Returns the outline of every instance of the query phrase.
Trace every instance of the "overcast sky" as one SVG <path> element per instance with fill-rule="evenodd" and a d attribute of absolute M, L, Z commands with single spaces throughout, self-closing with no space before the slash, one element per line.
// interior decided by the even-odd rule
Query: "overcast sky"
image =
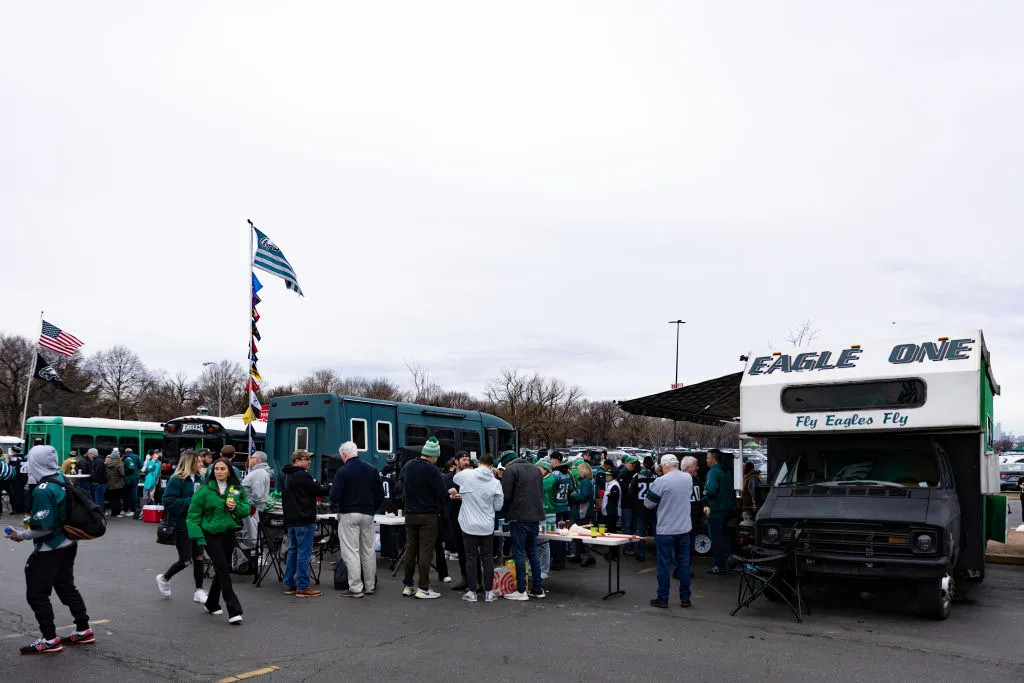
<path fill-rule="evenodd" d="M 39 312 L 85 341 L 88 353 L 120 343 L 135 349 L 150 367 L 198 374 L 205 360 L 245 359 L 248 327 L 247 217 L 278 243 L 297 271 L 305 299 L 265 275 L 260 371 L 274 385 L 327 365 L 346 375 L 386 375 L 407 384 L 403 359 L 419 361 L 443 385 L 478 393 L 503 366 L 535 369 L 580 385 L 591 398 L 630 398 L 666 389 L 673 380 L 674 318 L 683 318 L 680 380 L 691 383 L 740 369 L 739 354 L 782 341 L 801 319 L 812 318 L 824 342 L 857 343 L 871 337 L 984 329 L 1003 394 L 995 409 L 1004 429 L 1024 432 L 1024 257 L 1021 122 L 1024 118 L 1024 6 L 1016 2 L 695 3 L 589 2 L 192 3 L 6 3 L 0 13 L 0 226 L 0 330 L 35 335 Z"/>

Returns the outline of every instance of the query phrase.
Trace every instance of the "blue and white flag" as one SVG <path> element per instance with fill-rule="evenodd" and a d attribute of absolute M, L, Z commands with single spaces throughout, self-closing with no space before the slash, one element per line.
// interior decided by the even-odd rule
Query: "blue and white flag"
<path fill-rule="evenodd" d="M 304 295 L 297 282 L 297 278 L 294 271 L 278 246 L 264 234 L 253 226 L 257 237 L 257 248 L 253 263 L 254 267 L 277 276 L 285 280 L 286 288 L 295 292 L 302 296 Z"/>

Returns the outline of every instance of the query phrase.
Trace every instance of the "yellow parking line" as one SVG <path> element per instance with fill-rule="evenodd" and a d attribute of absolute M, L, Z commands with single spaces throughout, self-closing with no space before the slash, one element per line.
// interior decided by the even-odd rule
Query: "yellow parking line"
<path fill-rule="evenodd" d="M 0 636 L 0 640 L 24 637 L 29 637 L 34 634 L 18 633 L 8 634 Z M 91 620 L 89 626 L 110 623 L 110 620 Z M 76 626 L 72 623 L 71 625 L 59 626 L 58 629 L 74 628 Z"/>
<path fill-rule="evenodd" d="M 269 666 L 267 667 L 234 675 L 219 680 L 218 683 L 232 683 L 246 679 L 267 674 L 279 670 L 279 667 L 275 666 Z"/>
<path fill-rule="evenodd" d="M 648 573 L 655 571 L 656 571 L 656 567 L 650 567 L 638 571 L 639 574 L 643 574 Z"/>

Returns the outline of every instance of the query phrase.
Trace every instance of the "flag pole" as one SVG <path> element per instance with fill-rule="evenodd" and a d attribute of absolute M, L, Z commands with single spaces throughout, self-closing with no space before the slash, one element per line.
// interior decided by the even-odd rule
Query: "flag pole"
<path fill-rule="evenodd" d="M 253 264 L 253 247 L 255 227 L 251 219 L 247 219 L 249 227 L 249 249 L 248 256 L 250 276 L 249 285 L 249 318 L 250 322 L 249 335 L 249 344 L 247 362 L 245 367 L 251 367 L 253 352 L 253 333 L 252 329 L 253 321 L 253 279 L 254 275 Z M 253 403 L 253 396 L 254 392 L 251 380 L 251 373 L 247 372 L 247 376 L 246 383 L 249 388 L 247 399 L 247 411 Z M 246 425 L 248 440 L 249 454 L 251 457 L 253 450 L 253 428 L 251 422 Z M 246 465 L 248 468 L 248 458 Z M 257 414 L 256 419 L 260 418 Z"/>
<path fill-rule="evenodd" d="M 34 343 L 34 352 L 33 359 L 29 367 L 29 371 L 26 384 L 25 397 L 21 425 L 21 436 L 25 437 L 25 444 L 28 444 L 26 431 L 27 413 L 30 394 L 31 382 L 34 376 L 39 353 L 38 335 Z M 39 328 L 41 334 L 44 314 L 41 310 L 40 317 Z"/>

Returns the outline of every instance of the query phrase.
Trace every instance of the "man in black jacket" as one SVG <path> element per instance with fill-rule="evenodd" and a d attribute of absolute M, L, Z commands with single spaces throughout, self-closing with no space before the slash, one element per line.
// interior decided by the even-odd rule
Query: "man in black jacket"
<path fill-rule="evenodd" d="M 438 533 L 438 517 L 449 496 L 436 463 L 441 452 L 439 441 L 432 436 L 422 448 L 421 458 L 410 461 L 401 469 L 400 477 L 404 500 L 404 510 L 408 537 L 404 562 L 403 596 L 424 599 L 436 599 L 441 595 L 429 588 L 430 561 Z M 412 587 L 417 563 L 419 567 L 418 588 Z"/>
<path fill-rule="evenodd" d="M 322 591 L 309 588 L 309 569 L 316 518 L 316 498 L 329 496 L 329 488 L 318 485 L 308 472 L 311 462 L 311 454 L 301 449 L 292 454 L 291 465 L 284 467 L 282 471 L 286 478 L 282 499 L 284 520 L 289 542 L 284 581 L 284 594 L 299 597 L 319 597 Z"/>
<path fill-rule="evenodd" d="M 93 448 L 88 450 L 86 454 L 89 461 L 89 467 L 87 473 L 91 475 L 89 481 L 92 486 L 92 492 L 94 500 L 103 513 L 105 509 L 105 497 L 108 480 L 108 475 L 104 458 L 98 457 L 98 453 L 97 449 Z"/>
<path fill-rule="evenodd" d="M 545 597 L 537 545 L 540 521 L 545 519 L 543 500 L 543 476 L 538 467 L 522 458 L 518 458 L 514 451 L 506 451 L 501 454 L 501 463 L 505 468 L 501 481 L 504 497 L 504 518 L 510 521 L 513 554 L 516 570 L 517 592 L 504 595 L 505 599 L 522 601 Z M 533 580 L 533 590 L 527 593 L 526 570 L 527 558 L 530 564 Z"/>

